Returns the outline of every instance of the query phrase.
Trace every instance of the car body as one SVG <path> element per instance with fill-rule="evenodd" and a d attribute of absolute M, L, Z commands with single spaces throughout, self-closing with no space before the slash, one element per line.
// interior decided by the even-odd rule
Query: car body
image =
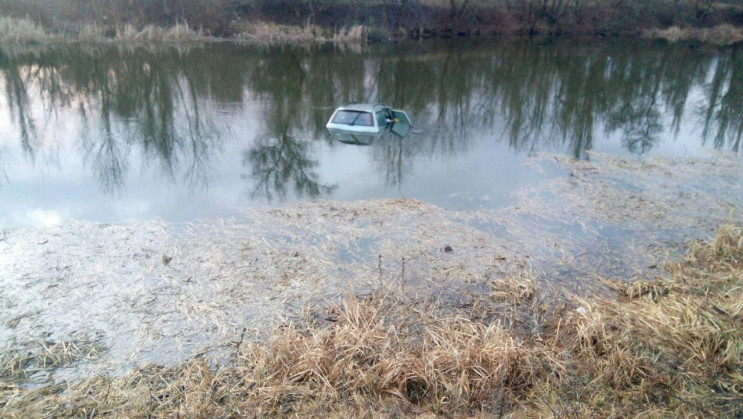
<path fill-rule="evenodd" d="M 334 139 L 340 142 L 353 145 L 358 145 L 367 146 L 372 144 L 384 136 L 386 129 L 382 129 L 378 132 L 374 133 L 367 133 L 351 132 L 346 130 L 332 129 L 328 129 Z"/>
<path fill-rule="evenodd" d="M 400 110 L 394 110 L 387 106 L 380 105 L 352 103 L 340 107 L 336 109 L 326 125 L 329 131 L 334 134 L 349 135 L 356 137 L 361 136 L 372 140 L 370 141 L 358 141 L 359 144 L 368 144 L 376 138 L 386 129 L 390 127 L 394 133 L 402 137 L 406 136 L 410 131 L 412 124 L 409 118 L 405 112 Z"/>

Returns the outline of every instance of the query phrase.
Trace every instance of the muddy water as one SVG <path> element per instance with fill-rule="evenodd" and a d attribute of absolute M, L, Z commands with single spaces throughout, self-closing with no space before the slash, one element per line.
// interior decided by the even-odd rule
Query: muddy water
<path fill-rule="evenodd" d="M 0 60 L 0 294 L 0 346 L 8 350 L 38 347 L 38 342 L 94 342 L 104 349 L 97 355 L 34 374 L 32 383 L 96 372 L 117 373 L 151 362 L 171 364 L 205 352 L 226 357 L 242 335 L 249 340 L 263 339 L 280 323 L 321 315 L 323 308 L 350 293 L 361 294 L 380 287 L 394 287 L 408 295 L 447 301 L 448 296 L 487 291 L 502 276 L 528 271 L 547 295 L 561 296 L 601 291 L 596 276 L 631 278 L 663 274 L 663 262 L 679 256 L 690 239 L 708 236 L 723 222 L 743 220 L 743 165 L 738 151 L 741 139 L 741 58 L 737 50 L 641 45 L 583 45 L 568 43 L 472 46 L 423 44 L 375 47 L 362 50 L 264 50 L 225 45 L 154 48 L 44 47 L 3 51 Z M 335 105 L 353 100 L 385 102 L 408 111 L 416 130 L 404 139 L 386 136 L 365 147 L 338 143 L 323 128 Z"/>

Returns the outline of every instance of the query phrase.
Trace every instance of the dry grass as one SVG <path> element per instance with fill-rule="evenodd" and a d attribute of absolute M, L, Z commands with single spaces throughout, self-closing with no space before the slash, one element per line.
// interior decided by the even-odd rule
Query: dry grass
<path fill-rule="evenodd" d="M 653 29 L 644 31 L 642 36 L 652 39 L 664 39 L 670 42 L 687 41 L 699 41 L 712 44 L 721 45 L 731 45 L 743 41 L 743 28 L 738 27 L 728 24 L 725 24 L 714 27 L 708 28 L 682 28 L 675 26 L 665 29 Z"/>
<path fill-rule="evenodd" d="M 9 42 L 32 43 L 58 41 L 64 40 L 69 41 L 96 42 L 178 42 L 199 41 L 211 39 L 200 31 L 192 29 L 185 23 L 179 23 L 169 28 L 150 25 L 138 29 L 131 25 L 125 25 L 115 28 L 112 36 L 107 34 L 108 30 L 104 26 L 93 24 L 83 25 L 74 33 L 63 35 L 47 33 L 43 28 L 30 20 L 11 18 L 0 16 L 0 42 Z"/>
<path fill-rule="evenodd" d="M 308 24 L 300 27 L 261 22 L 244 23 L 236 37 L 239 41 L 253 41 L 264 42 L 272 44 L 319 42 L 324 41 L 322 29 L 316 26 Z"/>
<path fill-rule="evenodd" d="M 98 25 L 87 25 L 82 27 L 74 38 L 76 40 L 87 42 L 112 41 L 117 42 L 185 42 L 206 40 L 210 38 L 206 36 L 200 31 L 191 29 L 186 23 L 180 23 L 168 28 L 148 25 L 140 29 L 128 24 L 116 28 L 113 37 L 106 37 L 106 28 Z"/>
<path fill-rule="evenodd" d="M 586 309 L 585 314 L 571 314 L 565 318 L 565 334 L 558 336 L 580 364 L 581 373 L 591 378 L 584 392 L 602 396 L 585 400 L 594 413 L 608 414 L 610 409 L 630 415 L 654 412 L 677 415 L 741 415 L 743 407 L 740 403 L 743 386 L 743 332 L 741 328 L 741 310 L 743 298 L 743 228 L 727 226 L 722 228 L 713 242 L 693 245 L 685 261 L 667 266 L 670 277 L 625 284 L 614 281 L 614 288 L 620 290 L 619 299 L 603 299 L 581 302 Z"/>
<path fill-rule="evenodd" d="M 149 25 L 140 30 L 127 25 L 121 28 L 117 28 L 116 35 L 116 40 L 124 41 L 171 42 L 181 42 L 196 41 L 208 39 L 200 30 L 195 30 L 191 28 L 185 23 L 179 23 L 169 28 L 165 28 Z"/>
<path fill-rule="evenodd" d="M 365 26 L 357 25 L 347 29 L 341 29 L 331 34 L 319 26 L 313 25 L 308 22 L 302 26 L 293 26 L 257 21 L 255 22 L 244 22 L 238 25 L 239 31 L 235 38 L 240 41 L 254 42 L 270 44 L 306 44 L 331 42 L 341 44 L 352 44 L 365 42 L 367 38 L 368 30 Z"/>
<path fill-rule="evenodd" d="M 91 337 L 81 337 L 58 341 L 40 340 L 23 345 L 5 348 L 0 359 L 0 382 L 13 382 L 25 380 L 40 373 L 49 372 L 57 368 L 66 366 L 80 360 L 96 358 L 105 348 L 99 341 L 97 336 Z"/>
<path fill-rule="evenodd" d="M 412 416 L 425 413 L 443 415 L 580 416 L 741 416 L 743 384 L 743 332 L 740 324 L 743 307 L 743 228 L 726 226 L 712 242 L 693 245 L 684 260 L 667 266 L 668 276 L 631 283 L 614 280 L 603 281 L 618 292 L 616 297 L 579 299 L 551 310 L 544 309 L 544 296 L 530 275 L 492 280 L 490 294 L 444 315 L 435 302 L 411 301 L 404 295 L 384 289 L 361 301 L 353 297 L 302 324 L 286 324 L 266 343 L 250 344 L 236 342 L 232 360 L 218 367 L 200 358 L 173 368 L 150 367 L 119 378 L 96 377 L 71 386 L 24 390 L 12 384 L 0 388 L 0 412 L 8 417 L 42 416 L 186 416 L 197 417 L 261 415 Z M 505 320 L 516 313 L 531 319 L 541 315 L 539 328 L 523 328 Z"/>
<path fill-rule="evenodd" d="M 190 27 L 187 23 L 178 23 L 171 27 L 165 27 L 150 25 L 139 27 L 127 24 L 111 28 L 96 24 L 82 25 L 73 32 L 65 34 L 51 34 L 29 19 L 19 19 L 0 16 L 0 42 L 9 42 L 32 43 L 58 41 L 105 42 L 178 42 L 211 41 L 218 39 Z M 284 25 L 257 21 L 237 23 L 238 34 L 234 38 L 239 41 L 266 44 L 314 44 L 319 43 L 358 44 L 366 42 L 369 31 L 364 25 L 355 25 L 348 28 L 342 28 L 334 32 L 309 23 L 302 26 Z"/>
<path fill-rule="evenodd" d="M 335 43 L 362 43 L 366 41 L 369 32 L 368 28 L 362 25 L 355 25 L 350 28 L 346 29 L 342 29 L 335 33 L 333 35 L 332 41 Z"/>
<path fill-rule="evenodd" d="M 51 40 L 52 38 L 44 29 L 29 19 L 22 19 L 0 16 L 0 42 L 21 42 L 25 43 L 32 42 L 42 42 Z"/>

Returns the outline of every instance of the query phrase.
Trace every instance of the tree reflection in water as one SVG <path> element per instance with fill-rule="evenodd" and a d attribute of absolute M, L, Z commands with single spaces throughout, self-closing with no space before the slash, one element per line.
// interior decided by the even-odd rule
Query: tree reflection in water
<path fill-rule="evenodd" d="M 743 117 L 741 109 L 743 109 L 743 53 L 741 53 L 741 46 L 737 45 L 726 59 L 718 61 L 712 81 L 707 88 L 708 99 L 704 111 L 704 124 L 703 137 L 706 142 L 712 136 L 715 148 L 720 149 L 729 144 L 729 148 L 735 151 L 740 151 L 743 134 Z"/>
<path fill-rule="evenodd" d="M 3 77 L 5 80 L 5 89 L 10 117 L 18 128 L 21 147 L 32 162 L 35 158 L 36 140 L 36 131 L 34 121 L 29 114 L 29 101 L 27 87 L 28 81 L 21 76 L 22 68 L 10 65 L 3 72 Z"/>
<path fill-rule="evenodd" d="M 389 138 L 370 148 L 378 175 L 389 185 L 401 186 L 412 173 L 416 158 L 448 159 L 471 148 L 474 141 L 503 142 L 518 154 L 543 150 L 560 151 L 584 159 L 599 138 L 619 137 L 624 150 L 637 154 L 647 153 L 670 135 L 679 135 L 683 121 L 695 120 L 700 128 L 700 141 L 719 149 L 740 150 L 743 133 L 743 64 L 739 46 L 721 50 L 637 43 L 590 46 L 568 42 L 548 44 L 512 43 L 483 47 L 461 44 L 403 44 L 371 47 L 361 54 L 324 48 L 263 50 L 231 45 L 168 47 L 108 47 L 70 46 L 6 48 L 0 53 L 0 72 L 7 115 L 28 164 L 36 165 L 39 153 L 53 154 L 56 132 L 61 125 L 78 128 L 78 149 L 102 190 L 110 194 L 124 189 L 133 158 L 143 159 L 142 164 L 173 184 L 182 184 L 191 189 L 210 188 L 227 140 L 246 144 L 242 153 L 243 177 L 251 196 L 271 199 L 330 196 L 337 186 L 324 183 L 319 174 L 317 144 L 340 148 L 323 128 L 334 107 L 350 101 L 380 102 L 407 110 L 420 132 L 414 141 Z M 235 117 L 248 110 L 259 117 L 247 130 L 233 126 Z"/>
<path fill-rule="evenodd" d="M 318 177 L 314 170 L 317 166 L 317 162 L 310 159 L 308 149 L 309 143 L 300 141 L 283 132 L 279 137 L 261 137 L 256 140 L 254 146 L 243 154 L 243 164 L 251 169 L 251 177 L 255 182 L 251 193 L 251 197 L 263 197 L 270 201 L 276 198 L 282 199 L 286 197 L 289 186 L 296 196 L 314 198 L 330 194 L 338 186 L 334 185 L 326 185 L 319 182 Z"/>

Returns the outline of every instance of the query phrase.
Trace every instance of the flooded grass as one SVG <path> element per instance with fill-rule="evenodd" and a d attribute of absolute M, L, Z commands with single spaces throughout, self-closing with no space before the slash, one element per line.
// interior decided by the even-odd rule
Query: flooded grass
<path fill-rule="evenodd" d="M 34 377 L 39 378 L 42 382 L 49 377 L 48 374 L 39 375 L 43 373 L 51 373 L 58 368 L 68 366 L 80 360 L 91 360 L 96 358 L 106 349 L 99 336 L 92 336 L 72 337 L 66 340 L 58 341 L 41 339 L 19 345 L 10 345 L 3 349 L 0 361 L 0 380 L 8 382 L 24 382 Z"/>
<path fill-rule="evenodd" d="M 125 416 L 240 416 L 250 413 L 284 416 L 321 414 L 386 415 L 400 414 L 545 416 L 668 415 L 720 415 L 735 417 L 743 413 L 740 397 L 743 390 L 743 332 L 740 327 L 743 293 L 743 229 L 726 225 L 713 242 L 695 244 L 683 261 L 667 265 L 668 275 L 630 286 L 613 298 L 578 298 L 544 314 L 544 328 L 537 333 L 507 326 L 503 321 L 480 322 L 476 313 L 484 306 L 463 308 L 446 316 L 437 315 L 435 307 L 422 300 L 410 305 L 409 297 L 382 289 L 362 301 L 350 296 L 342 305 L 329 308 L 326 321 L 287 325 L 278 329 L 266 343 L 236 343 L 231 361 L 215 367 L 199 358 L 171 368 L 147 368 L 119 378 L 96 377 L 71 386 L 64 391 L 3 389 L 3 411 L 11 417 L 110 414 Z M 532 310 L 534 295 L 528 283 L 516 278 L 499 282 L 494 300 L 508 299 L 520 310 Z"/>
<path fill-rule="evenodd" d="M 517 194 L 514 206 L 497 210 L 453 211 L 409 199 L 349 203 L 321 202 L 245 210 L 244 217 L 178 226 L 157 222 L 111 225 L 82 222 L 44 228 L 7 230 L 0 242 L 0 339 L 6 343 L 1 357 L 0 410 L 4 416 L 242 416 L 249 413 L 284 416 L 318 414 L 329 411 L 337 415 L 506 415 L 521 416 L 700 415 L 740 416 L 741 364 L 742 255 L 740 162 L 737 156 L 714 155 L 707 159 L 624 158 L 593 155 L 591 163 L 540 155 L 529 162 L 535 169 L 565 173 Z M 729 224 L 708 241 L 694 243 L 684 255 L 690 237 L 705 237 L 713 227 Z"/>

